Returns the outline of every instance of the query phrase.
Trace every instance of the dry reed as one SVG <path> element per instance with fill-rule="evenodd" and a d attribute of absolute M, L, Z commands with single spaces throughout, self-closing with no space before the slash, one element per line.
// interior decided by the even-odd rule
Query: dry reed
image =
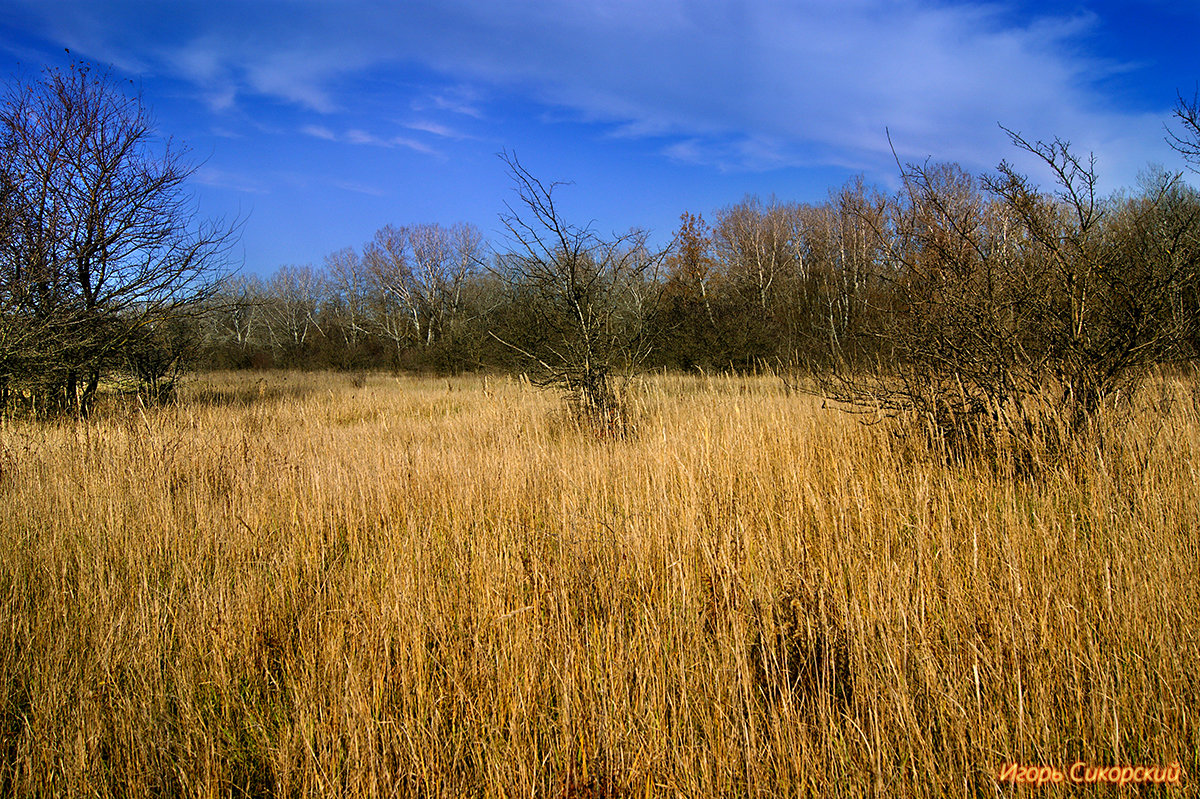
<path fill-rule="evenodd" d="M 25 795 L 148 796 L 338 795 L 351 796 L 995 796 L 1014 787 L 996 780 L 1004 764 L 1180 764 L 1184 778 L 1171 794 L 1192 793 L 1200 758 L 1199 416 L 1184 381 L 1163 381 L 1169 410 L 1109 430 L 1104 447 L 1085 446 L 1032 473 L 944 462 L 902 439 L 760 379 L 657 377 L 633 392 L 638 434 L 612 437 L 563 422 L 555 398 L 507 378 L 418 379 L 216 375 L 190 385 L 180 407 L 110 413 L 90 423 L 3 421 L 0 433 L 0 595 L 0 793 Z"/>

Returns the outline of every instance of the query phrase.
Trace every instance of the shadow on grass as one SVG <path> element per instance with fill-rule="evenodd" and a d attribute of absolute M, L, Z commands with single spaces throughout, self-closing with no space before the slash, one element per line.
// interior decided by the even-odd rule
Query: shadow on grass
<path fill-rule="evenodd" d="M 249 407 L 262 403 L 268 403 L 286 400 L 302 400 L 313 392 L 313 388 L 304 380 L 289 379 L 288 375 L 269 375 L 265 376 L 251 376 L 231 381 L 203 378 L 187 390 L 179 400 L 181 404 L 205 407 Z"/>

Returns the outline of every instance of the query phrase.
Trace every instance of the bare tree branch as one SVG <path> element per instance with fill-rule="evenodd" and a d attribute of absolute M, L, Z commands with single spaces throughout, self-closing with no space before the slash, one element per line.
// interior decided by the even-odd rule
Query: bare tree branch
<path fill-rule="evenodd" d="M 532 326 L 520 332 L 520 344 L 491 332 L 491 336 L 522 356 L 533 366 L 538 384 L 558 386 L 586 410 L 603 413 L 612 409 L 617 401 L 610 379 L 637 368 L 650 353 L 661 287 L 658 272 L 667 252 L 652 252 L 647 245 L 648 235 L 639 229 L 605 239 L 595 234 L 591 225 L 580 227 L 567 223 L 556 206 L 554 192 L 562 183 L 544 184 L 523 167 L 514 155 L 501 153 L 517 193 L 517 209 L 507 202 L 501 221 L 508 235 L 509 251 L 498 257 L 496 270 L 511 291 L 522 296 L 533 315 Z"/>
<path fill-rule="evenodd" d="M 195 171 L 179 148 L 157 138 L 150 115 L 137 96 L 130 97 L 112 77 L 78 64 L 67 70 L 46 70 L 38 82 L 13 82 L 4 98 L 0 119 L 4 202 L 8 233 L 0 244 L 0 310 L 6 334 L 0 334 L 0 382 L 40 395 L 43 405 L 72 406 L 87 414 L 102 376 L 121 364 L 124 352 L 146 327 L 181 316 L 214 291 L 227 270 L 239 224 L 200 220 L 185 185 Z"/>

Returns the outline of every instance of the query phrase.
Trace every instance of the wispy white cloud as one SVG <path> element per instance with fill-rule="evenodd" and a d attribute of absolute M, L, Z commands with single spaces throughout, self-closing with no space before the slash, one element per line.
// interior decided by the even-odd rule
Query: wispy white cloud
<path fill-rule="evenodd" d="M 441 75 L 452 88 L 421 92 L 408 104 L 419 114 L 453 113 L 482 119 L 480 87 L 492 87 L 566 111 L 579 119 L 609 124 L 617 137 L 663 137 L 663 153 L 672 158 L 730 169 L 818 163 L 859 163 L 894 172 L 885 126 L 902 159 L 935 156 L 982 168 L 1009 151 L 998 121 L 1034 137 L 1062 136 L 1096 152 L 1110 174 L 1124 173 L 1165 152 L 1156 129 L 1163 114 L 1123 113 L 1102 94 L 1100 81 L 1134 65 L 1106 62 L 1087 55 L 1087 38 L 1098 22 L 1089 12 L 1024 18 L 1001 2 L 947 2 L 943 0 L 817 0 L 800 4 L 783 0 L 598 0 L 566 6 L 539 0 L 479 3 L 474 0 L 414 0 L 392 7 L 371 2 L 313 3 L 283 19 L 275 6 L 251 6 L 253 15 L 269 17 L 269 30 L 248 38 L 242 19 L 196 2 L 186 4 L 192 38 L 159 44 L 159 65 L 194 83 L 213 108 L 228 108 L 247 93 L 275 98 L 323 114 L 346 113 L 357 98 L 347 94 L 354 78 L 412 63 Z M 119 11 L 103 17 L 77 1 L 73 29 L 100 52 L 117 52 L 127 21 Z M 420 141 L 347 130 L 341 141 L 430 151 Z M 424 119 L 409 128 L 442 137 L 452 128 Z M 144 5 L 128 4 L 125 14 L 146 13 Z"/>
<path fill-rule="evenodd" d="M 478 119 L 483 119 L 484 115 L 480 107 L 480 99 L 479 92 L 473 87 L 465 85 L 458 85 L 445 88 L 414 99 L 411 104 L 414 111 L 423 112 L 432 110 L 452 113 Z"/>
<path fill-rule="evenodd" d="M 387 195 L 387 192 L 376 187 L 351 181 L 337 180 L 332 182 L 334 186 L 344 191 L 376 197 L 382 197 Z"/>
<path fill-rule="evenodd" d="M 411 149 L 417 152 L 429 155 L 442 155 L 435 149 L 430 147 L 419 141 L 410 138 L 397 136 L 387 140 L 386 145 Z"/>
<path fill-rule="evenodd" d="M 385 137 L 357 128 L 351 128 L 340 134 L 324 126 L 308 124 L 300 128 L 300 132 L 312 137 L 328 141 L 348 144 L 388 148 L 404 148 L 428 155 L 440 155 L 438 151 L 417 140 L 402 136 Z"/>
<path fill-rule="evenodd" d="M 328 85 L 337 78 L 370 64 L 372 59 L 361 57 L 356 58 L 332 51 L 310 50 L 301 43 L 289 48 L 252 55 L 241 59 L 245 80 L 251 90 L 259 94 L 276 97 L 322 113 L 331 113 L 342 108 Z"/>
<path fill-rule="evenodd" d="M 201 185 L 247 193 L 264 194 L 269 192 L 268 187 L 254 177 L 201 165 L 193 174 L 193 179 Z"/>
<path fill-rule="evenodd" d="M 218 41 L 210 39 L 206 45 L 202 42 L 192 42 L 182 47 L 164 52 L 163 59 L 170 69 L 196 84 L 204 101 L 215 111 L 224 111 L 233 107 L 237 94 L 237 85 L 224 59 L 220 57 Z"/>
<path fill-rule="evenodd" d="M 467 135 L 449 127 L 429 120 L 418 120 L 404 123 L 406 128 L 426 133 L 443 138 L 456 139 L 462 139 L 469 138 Z"/>
<path fill-rule="evenodd" d="M 301 128 L 301 132 L 306 135 L 325 140 L 332 141 L 337 141 L 337 135 L 327 127 L 315 125 L 306 125 Z"/>
<path fill-rule="evenodd" d="M 346 141 L 352 144 L 378 146 L 387 146 L 387 142 L 374 135 L 358 129 L 351 129 L 346 132 L 344 137 Z"/>

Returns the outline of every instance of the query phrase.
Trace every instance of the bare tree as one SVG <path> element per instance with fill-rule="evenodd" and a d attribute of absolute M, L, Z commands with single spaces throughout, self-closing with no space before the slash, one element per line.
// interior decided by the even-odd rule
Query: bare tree
<path fill-rule="evenodd" d="M 460 223 L 449 227 L 433 224 L 396 227 L 389 225 L 379 230 L 372 241 L 364 249 L 363 262 L 369 277 L 375 299 L 375 331 L 394 344 L 398 355 L 407 346 L 429 348 L 443 342 L 464 310 L 464 292 L 470 279 L 479 273 L 483 260 L 482 236 L 474 226 Z"/>
<path fill-rule="evenodd" d="M 840 365 L 825 386 L 830 395 L 858 406 L 894 412 L 916 411 L 940 437 L 976 443 L 1002 432 L 1023 437 L 1049 416 L 1076 433 L 1113 396 L 1129 396 L 1154 364 L 1173 357 L 1191 357 L 1198 318 L 1188 312 L 1195 302 L 1200 203 L 1175 175 L 1159 174 L 1135 199 L 1100 198 L 1093 163 L 1076 155 L 1065 141 L 1032 142 L 1010 132 L 1014 145 L 1037 158 L 1054 178 L 1054 191 L 1042 192 L 1005 162 L 979 181 L 954 165 L 905 167 L 904 188 L 876 235 L 888 248 L 878 273 L 889 289 L 879 299 L 873 330 L 887 361 L 874 371 Z"/>
<path fill-rule="evenodd" d="M 774 296 L 782 277 L 787 271 L 793 253 L 791 229 L 787 207 L 774 201 L 766 207 L 758 197 L 748 197 L 740 203 L 721 210 L 718 214 L 714 232 L 714 245 L 719 257 L 727 264 L 731 280 L 745 295 L 749 305 L 756 306 L 759 314 L 765 314 L 772 308 Z"/>
<path fill-rule="evenodd" d="M 1144 187 L 1142 195 L 1132 200 L 1098 197 L 1094 164 L 1077 156 L 1065 141 L 1031 142 L 1009 131 L 1015 146 L 1037 157 L 1053 176 L 1055 192 L 1042 194 L 1004 162 L 986 186 L 1005 203 L 1027 245 L 1045 271 L 1046 289 L 1039 297 L 1037 326 L 1054 387 L 1061 391 L 1060 408 L 1076 427 L 1099 407 L 1104 399 L 1122 390 L 1128 396 L 1155 363 L 1180 351 L 1181 343 L 1191 338 L 1198 319 L 1170 313 L 1172 299 L 1194 290 L 1197 266 L 1196 237 L 1200 229 L 1194 193 L 1186 190 L 1178 175 L 1161 174 Z"/>
<path fill-rule="evenodd" d="M 460 223 L 449 228 L 434 224 L 417 225 L 406 229 L 411 249 L 413 266 L 408 273 L 411 294 L 418 310 L 417 317 L 423 324 L 423 331 L 418 329 L 419 338 L 429 347 L 446 336 L 448 326 L 462 308 L 464 282 L 482 265 L 482 238 L 478 230 L 470 225 Z"/>
<path fill-rule="evenodd" d="M 325 261 L 330 297 L 336 307 L 335 313 L 345 346 L 352 349 L 358 345 L 360 336 L 366 334 L 367 328 L 369 293 L 369 277 L 366 269 L 354 248 L 344 248 L 326 256 Z"/>
<path fill-rule="evenodd" d="M 421 321 L 418 303 L 411 287 L 411 256 L 405 229 L 388 225 L 376 232 L 373 240 L 364 247 L 363 262 L 368 272 L 371 289 L 373 329 L 375 333 L 391 343 L 397 360 L 405 348 L 420 340 Z"/>
<path fill-rule="evenodd" d="M 1037 275 L 1005 245 L 1007 227 L 1002 207 L 984 197 L 976 180 L 955 165 L 908 165 L 903 172 L 904 188 L 885 216 L 861 216 L 886 248 L 886 256 L 874 264 L 875 279 L 888 288 L 877 296 L 876 314 L 868 328 L 884 361 L 872 367 L 861 359 L 848 358 L 835 340 L 834 370 L 826 376 L 825 393 L 858 406 L 890 412 L 916 411 L 930 429 L 948 438 L 973 430 L 980 419 L 1004 424 L 1011 403 L 1039 386 L 1038 353 L 1025 337 L 1033 332 Z"/>
<path fill-rule="evenodd" d="M 264 308 L 264 321 L 267 328 L 272 346 L 283 354 L 286 359 L 296 359 L 309 342 L 310 335 L 323 333 L 318 321 L 321 305 L 328 299 L 328 283 L 324 275 L 310 265 L 281 267 L 275 274 L 268 285 L 268 298 Z"/>
<path fill-rule="evenodd" d="M 517 209 L 509 204 L 501 219 L 512 247 L 498 259 L 500 273 L 515 296 L 528 309 L 531 319 L 517 341 L 490 334 L 524 358 L 538 384 L 562 388 L 583 412 L 608 420 L 619 404 L 612 380 L 638 367 L 649 354 L 661 290 L 658 273 L 667 252 L 650 250 L 647 232 L 635 230 L 605 240 L 588 228 L 567 223 L 556 205 L 554 191 L 563 184 L 542 184 L 512 154 L 502 154 L 518 196 Z"/>
<path fill-rule="evenodd" d="M 110 76 L 78 64 L 67 70 L 46 69 L 39 81 L 11 83 L 0 110 L 0 149 L 3 153 L 2 179 L 7 233 L 0 244 L 0 310 L 4 315 L 1 360 L 6 384 L 18 383 L 50 405 L 73 406 L 84 415 L 90 410 L 102 376 L 120 366 L 125 348 L 146 325 L 183 314 L 218 285 L 237 226 L 200 220 L 184 186 L 194 170 L 178 148 L 158 139 L 144 104 Z"/>
<path fill-rule="evenodd" d="M 212 308 L 206 315 L 217 343 L 230 343 L 241 351 L 264 342 L 264 307 L 266 299 L 266 290 L 261 279 L 253 275 L 238 275 L 224 282 L 219 292 L 212 299 Z"/>
<path fill-rule="evenodd" d="M 1193 171 L 1200 171 L 1200 91 L 1196 91 L 1190 101 L 1185 99 L 1181 92 L 1178 96 L 1173 115 L 1179 127 L 1175 129 L 1167 126 L 1167 143 L 1183 157 Z"/>
<path fill-rule="evenodd" d="M 262 279 L 254 275 L 238 274 L 224 280 L 217 291 L 207 300 L 201 320 L 202 352 L 210 365 L 245 367 L 253 363 L 255 354 L 269 349 L 270 343 L 267 322 L 267 289 Z"/>
<path fill-rule="evenodd" d="M 177 396 L 176 390 L 179 378 L 192 366 L 200 351 L 199 320 L 191 317 L 172 317 L 152 320 L 137 330 L 123 350 L 128 370 L 136 380 L 140 396 L 149 402 L 158 403 L 173 401 Z"/>

